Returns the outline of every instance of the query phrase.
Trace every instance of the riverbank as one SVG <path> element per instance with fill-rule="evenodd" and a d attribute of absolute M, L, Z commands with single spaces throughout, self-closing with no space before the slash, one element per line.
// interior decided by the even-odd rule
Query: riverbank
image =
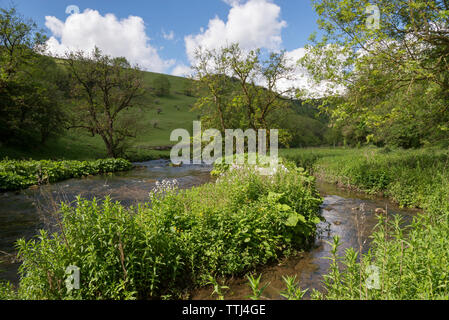
<path fill-rule="evenodd" d="M 286 157 L 309 168 L 315 175 L 335 184 L 373 194 L 382 193 L 403 206 L 424 208 L 424 213 L 417 214 L 410 226 L 405 226 L 400 218 L 393 218 L 386 214 L 379 215 L 378 225 L 372 236 L 372 250 L 366 254 L 360 254 L 356 248 L 341 256 L 336 252 L 341 243 L 337 238 L 333 242 L 334 253 L 331 258 L 330 270 L 324 277 L 325 293 L 314 292 L 313 297 L 317 299 L 380 299 L 384 300 L 397 299 L 401 300 L 418 299 L 449 299 L 449 293 L 449 228 L 449 190 L 448 151 L 430 148 L 410 151 L 368 148 L 351 150 L 337 149 L 288 150 Z"/>
<path fill-rule="evenodd" d="M 285 277 L 295 277 L 296 282 L 295 289 L 308 290 L 302 299 L 310 299 L 314 289 L 324 293 L 323 276 L 329 271 L 330 261 L 325 258 L 331 256 L 332 247 L 330 243 L 334 236 L 339 236 L 342 244 L 337 253 L 343 255 L 346 249 L 353 248 L 359 248 L 359 241 L 364 243 L 362 251 L 367 252 L 371 246 L 371 241 L 370 237 L 378 221 L 375 213 L 378 208 L 387 208 L 390 216 L 404 216 L 407 223 L 410 223 L 419 210 L 400 208 L 388 199 L 340 188 L 336 185 L 317 180 L 317 188 L 324 199 L 320 214 L 326 219 L 318 225 L 318 230 L 315 242 L 311 249 L 296 254 L 281 261 L 257 268 L 253 273 L 256 277 L 261 275 L 260 287 L 267 286 L 263 292 L 260 299 L 278 300 L 287 298 L 284 295 L 288 287 L 285 281 Z M 224 300 L 244 300 L 253 295 L 248 279 L 244 277 L 216 280 L 219 284 L 229 287 L 221 290 Z M 189 298 L 193 300 L 200 300 L 217 299 L 218 295 L 214 291 L 215 287 L 211 285 L 193 291 Z M 364 223 L 363 230 L 357 224 L 364 216 Z M 293 295 L 294 299 L 298 298 L 298 295 Z"/>
<path fill-rule="evenodd" d="M 282 150 L 281 155 L 293 160 L 318 176 L 329 180 L 334 187 L 338 185 L 354 190 L 360 190 L 370 194 L 385 194 L 405 206 L 421 207 L 426 210 L 405 223 L 395 212 L 394 206 L 388 205 L 376 220 L 373 213 L 378 205 L 368 208 L 367 215 L 357 210 L 357 216 L 368 226 L 377 226 L 371 238 L 371 251 L 359 250 L 358 238 L 352 244 L 343 237 L 339 240 L 328 238 L 326 256 L 332 256 L 325 273 L 320 272 L 319 276 L 324 282 L 322 291 L 309 290 L 312 299 L 444 299 L 448 297 L 449 274 L 446 269 L 449 262 L 449 174 L 446 169 L 447 151 L 434 149 L 408 151 L 367 148 L 363 149 L 316 149 Z M 204 250 L 214 244 L 214 252 L 221 253 L 214 257 L 226 257 L 227 249 L 232 251 L 228 262 L 234 261 L 234 268 L 247 259 L 245 255 L 259 252 L 259 248 L 249 253 L 240 247 L 235 252 L 231 250 L 237 242 L 228 243 L 224 234 L 243 236 L 241 231 L 247 229 L 246 221 L 231 221 L 239 230 L 223 229 L 223 224 L 215 221 L 214 227 L 202 229 L 202 237 L 207 235 L 207 240 L 196 242 L 194 251 L 198 250 L 205 259 L 201 265 L 212 259 Z M 198 208 L 216 208 L 216 204 L 205 201 L 213 192 L 204 187 L 200 189 L 209 196 L 191 190 L 182 202 L 165 203 L 160 212 L 176 213 L 165 223 L 171 227 L 177 212 L 181 211 L 186 223 L 191 212 L 204 213 Z M 247 181 L 238 181 L 234 188 L 229 189 L 224 197 L 233 203 L 236 210 L 242 206 L 241 197 L 251 191 L 257 194 L 260 190 Z M 120 278 L 123 273 L 118 245 L 109 254 L 115 259 L 104 268 Z M 331 210 L 324 215 L 335 228 L 344 228 L 342 219 L 336 219 L 336 211 Z M 35 274 L 41 274 L 42 278 L 29 281 L 42 281 L 42 286 L 48 286 L 48 275 L 37 270 Z M 46 260 L 52 257 L 41 256 L 35 250 L 29 254 L 32 262 L 37 257 Z M 133 270 L 135 279 L 140 279 L 130 259 L 124 268 Z M 256 223 L 259 215 L 244 206 L 243 217 L 252 212 Z M 83 207 L 82 216 L 94 209 L 93 203 Z M 354 214 L 352 204 L 345 208 L 340 214 Z M 188 265 L 194 268 L 194 264 L 181 263 L 178 267 L 185 271 Z M 202 276 L 202 285 L 207 279 L 206 273 L 188 273 Z M 122 207 L 111 205 L 112 212 L 121 212 Z M 189 225 L 179 230 L 188 230 L 187 234 L 193 234 Z M 266 230 L 254 225 L 245 232 L 256 229 Z M 369 284 L 368 279 L 376 279 L 375 285 Z M 105 235 L 107 241 L 119 239 Z M 229 277 L 226 272 L 213 275 Z M 169 170 L 188 170 L 188 168 L 172 168 Z M 254 271 L 255 264 L 245 269 Z M 188 237 L 182 240 L 187 243 L 193 238 Z M 160 177 L 169 177 L 164 170 Z M 285 274 L 298 269 L 296 265 Z M 259 260 L 262 266 L 269 260 Z M 105 208 L 97 205 L 98 210 L 102 212 Z M 306 284 L 303 289 L 316 287 Z M 219 227 L 220 232 L 209 232 Z M 179 287 L 176 291 L 179 296 L 182 291 Z M 127 244 L 127 248 L 135 248 L 132 244 Z M 101 289 L 109 292 L 107 285 Z M 357 229 L 350 234 L 357 236 Z M 282 184 L 274 188 L 286 188 Z M 148 215 L 146 208 L 141 214 Z M 326 200 L 325 205 L 334 206 Z M 256 231 L 254 240 L 260 235 Z M 176 294 L 169 298 L 180 298 Z M 64 245 L 63 238 L 58 245 Z M 277 284 L 284 283 L 278 278 Z M 163 265 L 156 264 L 160 269 Z M 343 249 L 349 249 L 345 254 Z"/>
<path fill-rule="evenodd" d="M 12 191 L 24 189 L 33 186 L 56 182 L 72 178 L 79 178 L 91 175 L 96 175 L 130 170 L 133 166 L 129 161 L 122 159 L 104 159 L 93 161 L 51 161 L 47 160 L 35 161 L 32 160 L 26 161 L 6 160 L 0 161 L 0 191 Z"/>

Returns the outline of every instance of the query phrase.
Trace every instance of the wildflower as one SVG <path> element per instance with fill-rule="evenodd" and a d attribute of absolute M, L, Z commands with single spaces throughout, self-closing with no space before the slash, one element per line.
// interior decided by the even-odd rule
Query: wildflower
<path fill-rule="evenodd" d="M 158 197 L 162 197 L 163 196 L 169 192 L 177 190 L 179 186 L 179 182 L 175 179 L 171 180 L 165 180 L 165 178 L 162 182 L 158 181 L 157 180 L 156 185 L 149 194 L 150 198 L 151 199 L 152 199 L 158 196 Z"/>

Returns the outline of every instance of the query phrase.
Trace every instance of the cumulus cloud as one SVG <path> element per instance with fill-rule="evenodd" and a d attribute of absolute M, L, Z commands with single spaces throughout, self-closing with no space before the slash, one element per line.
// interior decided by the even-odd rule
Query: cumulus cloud
<path fill-rule="evenodd" d="M 181 63 L 181 64 L 176 65 L 173 69 L 171 73 L 172 75 L 177 76 L 184 77 L 189 76 L 192 74 L 192 70 L 191 67 Z"/>
<path fill-rule="evenodd" d="M 229 43 L 233 43 L 238 42 L 242 48 L 248 50 L 258 48 L 263 48 L 271 50 L 278 50 L 282 42 L 281 32 L 288 24 L 280 18 L 281 8 L 277 5 L 268 0 L 250 0 L 245 3 L 237 0 L 225 0 L 231 7 L 226 21 L 221 20 L 218 16 L 210 20 L 206 30 L 202 29 L 199 34 L 186 36 L 185 41 L 187 55 L 190 61 L 193 62 L 196 48 L 201 47 L 207 49 L 217 49 Z"/>
<path fill-rule="evenodd" d="M 103 16 L 96 10 L 87 9 L 82 13 L 69 15 L 65 22 L 62 21 L 53 16 L 46 16 L 45 26 L 51 31 L 52 35 L 47 42 L 48 52 L 54 55 L 61 55 L 70 50 L 75 50 L 92 51 L 95 46 L 99 47 L 104 53 L 114 56 L 121 56 L 125 57 L 132 63 L 137 64 L 145 70 L 157 72 L 164 72 L 169 68 L 175 64 L 175 60 L 165 60 L 160 57 L 156 48 L 152 47 L 150 43 L 150 38 L 146 35 L 144 22 L 141 17 L 133 16 L 119 20 L 114 14 L 107 14 Z"/>
<path fill-rule="evenodd" d="M 290 66 L 294 68 L 294 79 L 287 80 L 283 79 L 280 81 L 279 88 L 283 91 L 293 87 L 293 88 L 305 91 L 306 97 L 313 98 L 321 98 L 325 96 L 337 94 L 342 94 L 345 92 L 345 88 L 341 86 L 335 86 L 328 81 L 316 82 L 306 69 L 296 63 L 307 54 L 307 50 L 304 48 L 299 48 L 294 50 L 286 52 L 286 57 Z"/>

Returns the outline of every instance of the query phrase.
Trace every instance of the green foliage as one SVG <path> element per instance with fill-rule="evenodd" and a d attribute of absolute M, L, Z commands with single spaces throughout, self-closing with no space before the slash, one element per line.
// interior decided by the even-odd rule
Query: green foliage
<path fill-rule="evenodd" d="M 129 209 L 107 199 L 102 203 L 79 199 L 74 207 L 62 205 L 62 233 L 52 235 L 42 232 L 38 240 L 18 241 L 19 254 L 23 262 L 21 269 L 22 278 L 19 290 L 20 295 L 27 299 L 117 299 L 154 298 L 177 294 L 191 285 L 205 285 L 211 278 L 244 274 L 258 266 L 278 259 L 296 249 L 302 249 L 313 242 L 321 199 L 317 193 L 312 178 L 296 172 L 283 172 L 270 177 L 262 176 L 250 170 L 238 170 L 226 174 L 216 182 L 188 190 L 177 190 L 169 187 L 151 191 L 151 202 Z M 66 267 L 73 265 L 79 267 L 81 272 L 80 290 L 67 291 L 64 284 Z M 288 222 L 291 216 L 304 217 L 295 223 Z"/>
<path fill-rule="evenodd" d="M 0 281 L 0 301 L 5 300 L 17 300 L 17 295 L 13 287 L 10 283 Z"/>
<path fill-rule="evenodd" d="M 305 294 L 307 293 L 308 289 L 304 290 L 301 289 L 297 280 L 297 276 L 296 275 L 292 277 L 283 277 L 283 279 L 286 285 L 286 290 L 281 293 L 281 296 L 287 299 L 288 300 L 302 300 Z"/>
<path fill-rule="evenodd" d="M 408 1 L 396 0 L 379 0 L 374 2 L 366 0 L 314 0 L 313 4 L 319 17 L 318 24 L 323 33 L 322 40 L 313 39 L 313 45 L 307 47 L 307 54 L 300 61 L 317 82 L 324 81 L 331 84 L 327 97 L 323 100 L 322 109 L 329 112 L 335 126 L 341 130 L 348 143 L 354 146 L 365 142 L 370 135 L 374 144 L 381 146 L 386 144 L 406 148 L 420 147 L 427 142 L 436 142 L 447 139 L 447 132 L 449 121 L 447 106 L 449 82 L 448 71 L 443 62 L 449 51 L 445 44 L 449 39 L 444 27 L 449 22 L 447 2 L 436 0 L 412 0 Z M 371 28 L 368 23 L 373 17 L 368 9 L 369 5 L 376 5 L 379 10 L 379 28 Z M 335 88 L 346 88 L 336 93 Z"/>
<path fill-rule="evenodd" d="M 257 129 L 262 128 L 267 129 L 274 128 L 273 117 L 269 117 L 274 111 L 286 109 L 287 105 L 283 98 L 292 93 L 292 89 L 288 89 L 282 92 L 279 88 L 279 84 L 283 79 L 287 79 L 292 76 L 293 68 L 288 65 L 285 52 L 271 53 L 268 58 L 264 58 L 260 49 L 245 52 L 237 42 L 218 50 L 211 50 L 199 48 L 195 53 L 197 63 L 192 67 L 198 80 L 198 89 L 201 96 L 194 106 L 202 112 L 202 119 L 206 128 L 216 128 L 223 132 L 227 129 Z"/>
<path fill-rule="evenodd" d="M 133 66 L 123 57 L 112 57 L 102 53 L 100 49 L 96 47 L 90 55 L 82 51 L 66 53 L 65 65 L 70 75 L 72 96 L 75 107 L 71 116 L 71 128 L 86 129 L 92 136 L 99 135 L 102 139 L 106 147 L 108 157 L 115 158 L 122 155 L 127 146 L 127 139 L 137 135 L 138 123 L 135 117 L 130 117 L 127 111 L 138 106 L 139 100 L 145 93 L 142 74 L 137 66 Z"/>
<path fill-rule="evenodd" d="M 318 177 L 329 182 L 336 183 L 343 187 L 360 190 L 371 194 L 382 193 L 402 206 L 417 207 L 423 207 L 425 197 L 441 184 L 449 159 L 449 151 L 433 148 L 427 148 L 414 151 L 388 148 L 334 149 L 325 148 L 321 149 L 303 149 L 281 150 L 281 156 L 293 161 L 298 165 L 306 167 Z"/>
<path fill-rule="evenodd" d="M 31 186 L 46 183 L 52 183 L 63 180 L 73 178 L 78 178 L 84 176 L 123 171 L 129 170 L 132 166 L 129 161 L 121 159 L 103 159 L 105 160 L 87 161 L 51 161 L 47 160 L 35 161 L 26 161 L 6 160 L 0 161 L 0 191 L 24 189 Z"/>
<path fill-rule="evenodd" d="M 253 275 L 248 275 L 247 277 L 249 284 L 250 287 L 252 291 L 252 295 L 248 297 L 252 300 L 261 300 L 262 296 L 262 295 L 265 290 L 270 284 L 270 282 L 269 282 L 264 285 L 262 287 L 260 283 L 262 275 L 261 273 L 256 279 Z"/>
<path fill-rule="evenodd" d="M 447 196 L 447 182 L 444 199 L 438 199 L 444 201 L 444 208 L 439 207 L 435 210 L 430 206 L 425 214 L 419 214 L 409 227 L 404 227 L 400 217 L 390 218 L 380 216 L 378 225 L 373 235 L 372 247 L 369 253 L 362 255 L 361 261 L 357 262 L 358 253 L 351 249 L 347 250 L 344 256 L 340 257 L 334 252 L 330 271 L 325 277 L 325 292 L 316 297 L 320 299 L 328 299 L 405 300 L 447 300 L 449 296 L 449 273 L 447 269 L 449 258 L 448 248 L 449 244 L 449 226 Z M 370 285 L 373 275 L 379 283 L 377 288 Z M 372 266 L 378 269 L 378 274 L 372 274 Z M 433 203 L 439 206 L 441 202 Z"/>
<path fill-rule="evenodd" d="M 66 111 L 63 106 L 68 92 L 67 81 L 67 75 L 55 62 L 52 58 L 40 55 L 45 39 L 39 32 L 35 23 L 20 16 L 15 8 L 7 9 L 0 8 L 0 138 L 0 142 L 16 146 L 29 146 L 39 143 L 44 144 L 49 137 L 60 135 L 66 120 Z"/>
<path fill-rule="evenodd" d="M 217 295 L 217 300 L 224 300 L 224 290 L 229 290 L 229 287 L 224 285 L 225 284 L 220 285 L 216 279 L 214 277 L 210 276 L 209 275 L 209 280 L 208 284 L 214 285 L 213 286 L 214 290 L 213 291 L 211 295 L 211 296 L 216 295 Z"/>
<path fill-rule="evenodd" d="M 449 177 L 447 169 L 449 154 L 447 150 L 427 149 L 411 151 L 384 149 L 365 148 L 352 150 L 334 149 L 290 150 L 290 156 L 298 155 L 299 162 L 304 157 L 304 153 L 315 153 L 315 161 L 312 165 L 316 175 L 328 181 L 370 192 L 382 191 L 403 206 L 414 206 L 423 208 L 425 212 L 417 214 L 410 224 L 406 224 L 399 216 L 380 215 L 378 224 L 372 236 L 371 250 L 364 255 L 352 248 L 347 249 L 343 256 L 339 256 L 337 252 L 341 244 L 338 238 L 333 240 L 330 261 L 330 269 L 324 277 L 324 292 L 320 293 L 315 291 L 312 296 L 316 299 L 329 299 L 406 300 L 449 299 L 449 273 L 447 267 L 449 259 Z"/>

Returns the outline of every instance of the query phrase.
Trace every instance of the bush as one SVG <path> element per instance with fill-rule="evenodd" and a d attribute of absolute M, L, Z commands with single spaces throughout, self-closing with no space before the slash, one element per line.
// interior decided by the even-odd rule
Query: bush
<path fill-rule="evenodd" d="M 177 295 L 187 288 L 208 283 L 210 277 L 240 275 L 262 264 L 279 259 L 297 249 L 304 249 L 313 242 L 317 225 L 320 221 L 319 210 L 322 201 L 315 188 L 314 179 L 298 169 L 280 172 L 272 176 L 262 176 L 249 168 L 226 173 L 217 182 L 186 190 L 177 190 L 174 184 L 164 182 L 151 192 L 151 202 L 129 209 L 107 199 L 101 204 L 96 201 L 78 200 L 75 207 L 62 205 L 62 230 L 60 234 L 49 235 L 42 230 L 38 240 L 18 241 L 19 255 L 23 262 L 20 271 L 22 278 L 19 291 L 20 296 L 27 299 L 117 299 L 158 298 L 168 295 Z M 72 265 L 78 266 L 81 271 L 81 290 L 68 291 L 64 284 L 66 268 Z"/>
<path fill-rule="evenodd" d="M 159 97 L 168 96 L 170 95 L 171 85 L 170 81 L 166 76 L 162 75 L 161 75 L 154 79 L 153 83 L 153 87 L 155 95 Z"/>
<path fill-rule="evenodd" d="M 14 290 L 13 286 L 9 283 L 0 281 L 0 301 L 5 300 L 16 300 L 17 298 L 16 292 Z"/>
<path fill-rule="evenodd" d="M 132 165 L 129 161 L 121 159 L 103 159 L 105 160 L 87 161 L 52 161 L 48 160 L 36 161 L 26 161 L 6 160 L 0 161 L 0 191 L 17 190 L 24 189 L 34 185 L 39 185 L 45 183 L 52 183 L 63 180 L 73 178 L 78 178 L 84 176 L 130 170 Z"/>

